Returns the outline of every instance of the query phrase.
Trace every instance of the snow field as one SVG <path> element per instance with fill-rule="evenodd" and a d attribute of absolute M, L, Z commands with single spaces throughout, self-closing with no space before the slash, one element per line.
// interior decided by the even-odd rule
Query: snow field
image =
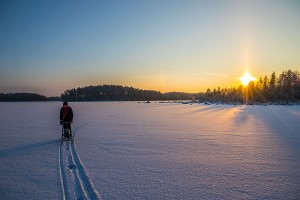
<path fill-rule="evenodd" d="M 75 116 L 74 126 L 75 136 L 74 143 L 68 142 L 60 143 L 60 130 L 58 115 L 61 103 L 53 102 L 49 103 L 0 103 L 0 189 L 1 199 L 72 199 L 82 197 L 86 199 L 98 198 L 107 199 L 299 199 L 300 195 L 300 131 L 300 106 L 251 106 L 167 104 L 152 103 L 148 104 L 133 102 L 99 102 L 71 103 Z"/>

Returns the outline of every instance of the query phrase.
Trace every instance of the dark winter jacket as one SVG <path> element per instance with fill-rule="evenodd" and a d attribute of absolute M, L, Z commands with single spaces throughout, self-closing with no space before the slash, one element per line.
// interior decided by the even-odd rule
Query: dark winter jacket
<path fill-rule="evenodd" d="M 60 111 L 60 121 L 67 122 L 72 122 L 73 120 L 73 112 L 71 107 L 65 107 L 67 108 L 62 107 Z"/>

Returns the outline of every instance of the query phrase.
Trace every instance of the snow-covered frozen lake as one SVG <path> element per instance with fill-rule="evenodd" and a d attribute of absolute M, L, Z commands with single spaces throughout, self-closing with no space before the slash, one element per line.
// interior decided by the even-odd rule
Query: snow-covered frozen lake
<path fill-rule="evenodd" d="M 75 116 L 73 127 L 75 136 L 74 143 L 68 142 L 60 143 L 61 128 L 58 121 L 59 110 L 62 104 L 58 102 L 47 103 L 0 103 L 0 199 L 68 199 L 92 197 L 106 199 L 300 199 L 300 106 L 268 106 L 192 105 L 169 103 L 162 104 L 156 103 L 147 104 L 134 102 L 109 102 L 71 103 Z"/>

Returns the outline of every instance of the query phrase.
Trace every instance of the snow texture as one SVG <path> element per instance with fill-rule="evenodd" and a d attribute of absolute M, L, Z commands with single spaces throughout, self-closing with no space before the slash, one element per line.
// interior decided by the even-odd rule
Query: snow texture
<path fill-rule="evenodd" d="M 97 102 L 71 103 L 75 116 L 73 125 L 74 141 L 60 141 L 61 131 L 58 118 L 61 102 L 51 102 L 47 103 L 0 103 L 0 199 L 194 199 L 300 199 L 300 106 L 249 106 L 183 104 L 167 103 L 162 104 L 154 103 L 146 104 L 134 102 Z"/>

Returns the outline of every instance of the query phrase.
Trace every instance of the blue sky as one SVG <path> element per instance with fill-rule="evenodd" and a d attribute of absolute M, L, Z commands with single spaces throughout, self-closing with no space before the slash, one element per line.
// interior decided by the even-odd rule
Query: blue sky
<path fill-rule="evenodd" d="M 239 78 L 247 69 L 255 76 L 268 75 L 273 71 L 279 72 L 290 68 L 296 70 L 300 70 L 300 1 L 279 1 L 275 0 L 253 1 L 195 1 L 191 0 L 183 1 L 170 0 L 114 1 L 7 1 L 1 0 L 0 5 L 0 92 L 37 92 L 48 96 L 59 95 L 66 89 L 83 86 L 105 84 L 118 84 L 147 89 L 159 90 L 164 92 L 171 91 L 197 92 L 204 91 L 207 87 L 230 86 L 239 84 Z"/>

